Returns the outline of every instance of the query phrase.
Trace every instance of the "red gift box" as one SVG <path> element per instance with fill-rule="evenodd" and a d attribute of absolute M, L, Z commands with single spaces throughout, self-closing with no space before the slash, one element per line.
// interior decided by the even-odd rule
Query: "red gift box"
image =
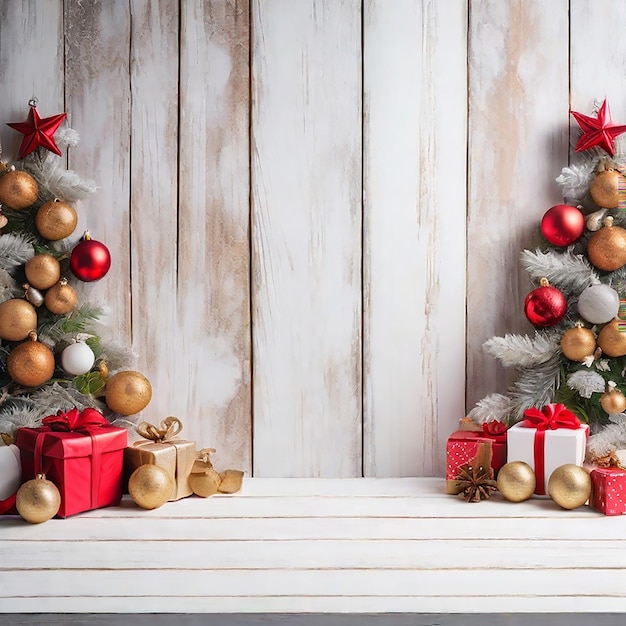
<path fill-rule="evenodd" d="M 459 467 L 471 461 L 477 456 L 479 443 L 489 443 L 492 450 L 492 460 L 491 465 L 495 475 L 506 462 L 507 453 L 506 440 L 506 425 L 499 422 L 484 423 L 480 431 L 473 431 L 459 430 L 450 435 L 447 442 L 446 451 L 447 460 L 446 471 L 446 492 L 453 495 L 459 493 L 456 482 Z"/>
<path fill-rule="evenodd" d="M 86 409 L 81 413 L 75 410 L 43 419 L 44 426 L 37 428 L 19 428 L 16 434 L 16 444 L 20 449 L 23 483 L 42 473 L 59 488 L 61 503 L 57 516 L 66 517 L 85 511 L 119 504 L 122 494 L 123 453 L 127 445 L 127 430 L 113 426 L 99 413 L 92 409 Z"/>
<path fill-rule="evenodd" d="M 626 470 L 621 468 L 611 467 L 606 468 L 595 468 L 591 473 L 592 490 L 589 502 L 590 506 L 608 516 L 613 516 L 626 514 Z"/>

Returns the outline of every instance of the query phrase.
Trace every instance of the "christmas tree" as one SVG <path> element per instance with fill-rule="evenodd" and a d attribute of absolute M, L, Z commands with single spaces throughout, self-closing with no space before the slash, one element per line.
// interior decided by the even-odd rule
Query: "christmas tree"
<path fill-rule="evenodd" d="M 106 337 L 108 328 L 102 323 L 105 307 L 91 303 L 80 297 L 89 283 L 103 278 L 111 266 L 111 256 L 106 245 L 92 238 L 87 232 L 76 238 L 78 214 L 74 204 L 96 191 L 96 184 L 65 168 L 62 148 L 70 149 L 78 143 L 78 133 L 65 125 L 66 113 L 41 118 L 32 99 L 27 120 L 7 124 L 23 136 L 15 162 L 0 162 L 0 432 L 11 435 L 21 426 L 39 426 L 43 418 L 60 410 L 96 408 L 112 422 L 141 411 L 150 401 L 152 390 L 149 382 L 141 373 L 131 369 L 135 358 L 129 349 L 117 346 Z"/>
<path fill-rule="evenodd" d="M 591 428 L 587 453 L 594 460 L 626 447 L 626 145 L 623 135 L 626 127 L 613 124 L 607 102 L 603 101 L 593 117 L 576 112 L 571 112 L 582 131 L 576 145 L 577 161 L 564 168 L 556 180 L 562 187 L 564 203 L 550 208 L 542 218 L 536 247 L 522 251 L 521 261 L 535 287 L 528 294 L 524 303 L 525 314 L 535 330 L 531 335 L 508 334 L 490 339 L 484 344 L 487 351 L 501 361 L 504 366 L 517 368 L 517 378 L 507 394 L 495 393 L 481 399 L 468 415 L 478 423 L 496 420 L 512 423 L 522 420 L 525 409 L 553 403 L 562 403 Z"/>

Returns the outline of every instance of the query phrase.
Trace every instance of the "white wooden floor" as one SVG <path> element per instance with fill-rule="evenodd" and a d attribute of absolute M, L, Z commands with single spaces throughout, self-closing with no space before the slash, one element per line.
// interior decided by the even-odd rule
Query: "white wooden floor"
<path fill-rule="evenodd" d="M 203 499 L 192 497 L 145 512 L 132 503 L 32 526 L 18 519 L 0 519 L 0 613 L 21 613 L 553 613 L 588 612 L 621 613 L 626 612 L 626 517 L 606 517 L 586 508 L 570 512 L 560 510 L 550 500 L 538 499 L 517 505 L 496 499 L 473 505 L 443 493 L 443 479 L 247 479 L 240 494 Z"/>

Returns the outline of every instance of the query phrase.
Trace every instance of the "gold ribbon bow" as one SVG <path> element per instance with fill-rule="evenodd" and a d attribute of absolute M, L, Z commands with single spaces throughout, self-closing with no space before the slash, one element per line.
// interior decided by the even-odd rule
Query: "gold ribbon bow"
<path fill-rule="evenodd" d="M 613 451 L 608 454 L 602 457 L 596 457 L 593 461 L 598 467 L 605 468 L 613 468 L 626 469 L 621 463 L 619 458 L 616 453 Z"/>
<path fill-rule="evenodd" d="M 159 443 L 167 441 L 174 438 L 182 431 L 183 427 L 182 422 L 176 417 L 170 416 L 160 422 L 160 428 L 145 421 L 138 424 L 135 431 L 144 438 Z"/>

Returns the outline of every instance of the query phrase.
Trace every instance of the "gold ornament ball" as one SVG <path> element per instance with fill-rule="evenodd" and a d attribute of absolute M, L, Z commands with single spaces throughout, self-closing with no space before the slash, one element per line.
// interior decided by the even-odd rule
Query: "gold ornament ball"
<path fill-rule="evenodd" d="M 47 202 L 42 205 L 37 212 L 35 220 L 35 225 L 40 235 L 45 239 L 55 241 L 63 239 L 70 236 L 74 231 L 78 221 L 78 217 L 75 210 L 72 206 L 65 202 L 56 199 Z"/>
<path fill-rule="evenodd" d="M 44 299 L 45 307 L 51 312 L 55 314 L 65 314 L 71 312 L 77 307 L 78 301 L 78 297 L 74 288 L 68 284 L 67 279 L 63 278 L 47 290 Z"/>
<path fill-rule="evenodd" d="M 0 204 L 10 209 L 17 211 L 24 209 L 34 204 L 38 196 L 38 186 L 35 180 L 31 175 L 24 171 L 16 170 L 12 170 L 3 175 L 0 179 Z"/>
<path fill-rule="evenodd" d="M 604 354 L 610 357 L 626 356 L 626 333 L 620 331 L 620 326 L 623 322 L 618 318 L 614 318 L 612 321 L 604 325 L 597 338 L 597 344 Z"/>
<path fill-rule="evenodd" d="M 150 402 L 152 395 L 152 389 L 149 381 L 144 375 L 136 371 L 129 370 L 117 373 L 107 380 L 105 391 L 106 403 L 109 408 L 114 411 L 123 415 L 133 415 L 144 409 Z"/>
<path fill-rule="evenodd" d="M 30 332 L 37 328 L 37 314 L 35 309 L 32 304 L 23 299 L 15 298 L 0 303 L 0 338 L 10 341 L 20 341 L 26 338 Z"/>
<path fill-rule="evenodd" d="M 620 173 L 613 169 L 609 169 L 602 172 L 598 173 L 596 177 L 592 180 L 589 187 L 591 196 L 596 204 L 601 207 L 611 209 L 619 207 L 619 190 L 620 178 L 625 182 L 624 178 Z"/>
<path fill-rule="evenodd" d="M 166 470 L 159 466 L 151 464 L 145 464 L 137 468 L 132 474 L 129 479 L 128 486 L 130 496 L 135 503 L 142 508 L 147 509 L 154 509 L 159 507 L 169 500 L 173 490 L 174 486 L 172 479 Z"/>
<path fill-rule="evenodd" d="M 626 265 L 626 229 L 613 225 L 613 218 L 609 217 L 604 220 L 604 226 L 590 237 L 587 248 L 587 253 L 589 260 L 594 267 L 606 271 L 614 271 Z"/>
<path fill-rule="evenodd" d="M 204 498 L 211 496 L 218 492 L 222 479 L 221 475 L 214 468 L 207 468 L 198 472 L 192 472 L 189 477 L 189 484 L 194 494 Z"/>
<path fill-rule="evenodd" d="M 614 388 L 604 393 L 600 398 L 600 403 L 603 410 L 608 414 L 616 414 L 624 412 L 626 409 L 626 396 L 619 390 Z"/>
<path fill-rule="evenodd" d="M 584 358 L 594 353 L 596 346 L 596 336 L 590 329 L 582 327 L 576 326 L 565 331 L 560 342 L 561 349 L 565 357 L 573 361 L 582 362 Z"/>
<path fill-rule="evenodd" d="M 44 474 L 38 474 L 35 479 L 30 480 L 23 484 L 19 489 L 16 496 L 16 508 L 21 517 L 26 521 L 32 523 L 41 523 L 47 521 L 56 515 L 59 509 L 61 502 L 60 494 L 58 488 L 50 481 L 46 479 Z"/>
<path fill-rule="evenodd" d="M 25 387 L 36 387 L 46 382 L 52 377 L 55 367 L 55 361 L 53 353 L 49 348 L 31 337 L 31 339 L 15 347 L 10 353 L 7 359 L 7 372 L 13 381 Z"/>
<path fill-rule="evenodd" d="M 514 461 L 506 464 L 500 469 L 497 478 L 497 488 L 505 499 L 514 502 L 521 502 L 530 498 L 534 493 L 536 486 L 536 477 L 534 471 L 531 466 L 524 462 L 520 461 Z"/>
<path fill-rule="evenodd" d="M 61 272 L 59 261 L 53 256 L 47 253 L 43 253 L 34 256 L 25 263 L 25 271 L 28 283 L 38 289 L 47 289 L 59 281 Z"/>
<path fill-rule="evenodd" d="M 591 479 L 589 474 L 584 468 L 574 464 L 565 464 L 554 470 L 550 476 L 548 483 L 548 494 L 556 504 L 565 509 L 571 510 L 579 507 L 585 504 L 589 498 L 591 493 Z"/>

